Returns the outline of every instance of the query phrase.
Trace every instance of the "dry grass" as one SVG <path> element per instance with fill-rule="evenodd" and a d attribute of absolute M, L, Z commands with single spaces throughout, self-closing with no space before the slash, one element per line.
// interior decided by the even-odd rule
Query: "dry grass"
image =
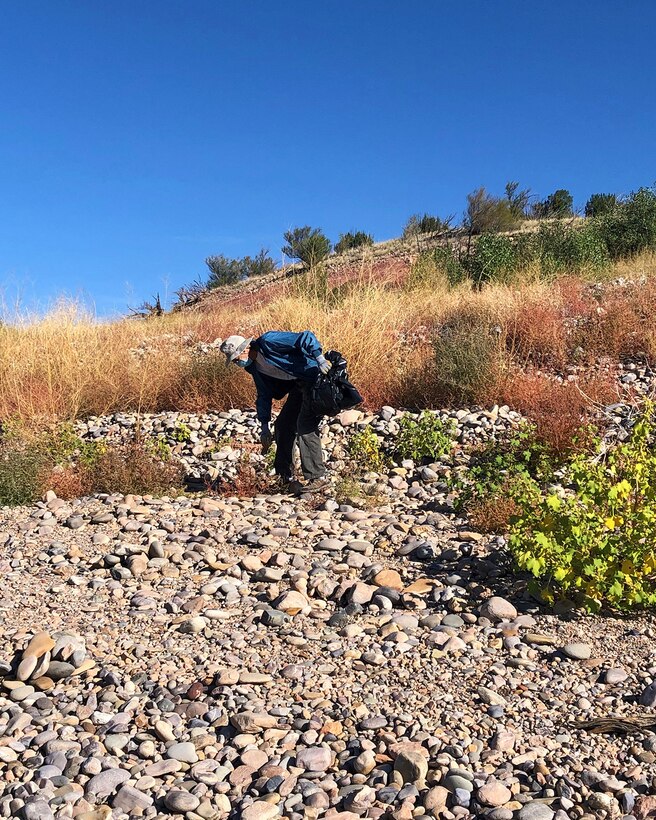
<path fill-rule="evenodd" d="M 386 403 L 409 406 L 437 406 L 456 401 L 483 404 L 506 398 L 517 407 L 532 407 L 526 396 L 535 392 L 535 413 L 548 404 L 544 391 L 516 376 L 518 368 L 562 369 L 572 361 L 592 361 L 595 357 L 643 354 L 656 358 L 656 256 L 650 253 L 630 263 L 622 262 L 610 273 L 628 278 L 650 277 L 645 284 L 594 291 L 581 278 L 563 278 L 554 283 L 535 282 L 529 271 L 523 283 L 490 286 L 478 292 L 466 286 L 451 289 L 435 281 L 409 288 L 402 283 L 409 267 L 395 261 L 387 274 L 379 262 L 366 268 L 364 262 L 351 280 L 343 272 L 337 285 L 299 288 L 298 283 L 278 286 L 277 296 L 243 306 L 238 300 L 213 304 L 212 310 L 178 313 L 145 321 L 99 322 L 76 305 L 62 305 L 41 319 L 28 317 L 0 325 L 0 418 L 17 417 L 38 427 L 46 419 L 66 419 L 123 410 L 157 411 L 163 409 L 204 410 L 253 405 L 252 381 L 234 368 L 228 371 L 219 355 L 200 358 L 189 355 L 188 337 L 205 342 L 237 332 L 254 336 L 269 329 L 314 330 L 326 348 L 338 348 L 349 360 L 351 376 L 372 408 Z M 130 353 L 147 339 L 158 352 L 141 356 Z"/>

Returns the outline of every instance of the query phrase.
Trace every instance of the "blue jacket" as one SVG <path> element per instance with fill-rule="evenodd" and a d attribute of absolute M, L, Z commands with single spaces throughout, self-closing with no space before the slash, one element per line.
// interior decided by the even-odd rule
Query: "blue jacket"
<path fill-rule="evenodd" d="M 270 363 L 299 380 L 312 383 L 320 372 L 315 358 L 322 354 L 322 348 L 315 335 L 310 330 L 299 333 L 280 331 L 269 331 L 251 342 L 251 348 L 258 351 Z M 283 398 L 289 391 L 294 382 L 273 378 L 258 371 L 254 362 L 248 365 L 246 369 L 253 378 L 257 389 L 256 407 L 258 420 L 264 424 L 270 423 L 272 400 Z"/>

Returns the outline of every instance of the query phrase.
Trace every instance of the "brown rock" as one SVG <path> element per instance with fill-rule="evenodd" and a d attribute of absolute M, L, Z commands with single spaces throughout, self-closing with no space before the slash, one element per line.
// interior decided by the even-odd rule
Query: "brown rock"
<path fill-rule="evenodd" d="M 47 632 L 39 632 L 34 635 L 23 654 L 23 659 L 27 656 L 32 656 L 38 658 L 47 652 L 49 652 L 55 646 L 55 642 Z"/>

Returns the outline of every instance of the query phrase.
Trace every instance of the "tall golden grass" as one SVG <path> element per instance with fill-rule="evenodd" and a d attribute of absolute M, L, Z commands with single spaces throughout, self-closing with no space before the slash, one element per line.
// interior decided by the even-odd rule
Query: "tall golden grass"
<path fill-rule="evenodd" d="M 434 347 L 447 344 L 449 328 L 466 326 L 474 333 L 494 340 L 485 346 L 486 356 L 465 366 L 494 369 L 494 379 L 485 379 L 485 389 L 469 398 L 484 403 L 507 395 L 507 373 L 524 365 L 563 367 L 576 347 L 587 348 L 592 355 L 625 355 L 638 352 L 656 354 L 656 257 L 652 254 L 619 265 L 610 273 L 626 277 L 647 276 L 646 284 L 633 288 L 609 288 L 596 298 L 585 281 L 571 277 L 547 284 L 534 279 L 475 290 L 463 285 L 452 289 L 439 276 L 423 278 L 416 287 L 378 279 L 363 272 L 356 280 L 329 291 L 294 285 L 283 286 L 272 301 L 244 311 L 238 303 L 214 304 L 211 310 L 175 313 L 147 320 L 100 321 L 76 303 L 61 304 L 42 318 L 18 317 L 0 326 L 0 419 L 16 417 L 29 424 L 126 410 L 151 411 L 166 409 L 203 410 L 252 405 L 251 379 L 235 369 L 227 370 L 219 354 L 202 357 L 190 356 L 188 338 L 208 342 L 235 332 L 253 336 L 270 329 L 313 330 L 326 348 L 337 348 L 349 359 L 351 376 L 372 407 L 387 403 L 437 405 L 453 399 Z M 141 355 L 131 352 L 143 346 L 158 351 Z M 451 367 L 448 376 L 451 384 L 455 376 Z"/>

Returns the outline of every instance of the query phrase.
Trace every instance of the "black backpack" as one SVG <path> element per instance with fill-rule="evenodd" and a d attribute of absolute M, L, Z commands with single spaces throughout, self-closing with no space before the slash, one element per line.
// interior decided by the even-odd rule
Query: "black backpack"
<path fill-rule="evenodd" d="M 311 409 L 318 416 L 335 416 L 340 412 L 354 407 L 362 402 L 363 398 L 359 392 L 349 380 L 347 370 L 347 363 L 342 354 L 336 351 L 327 351 L 324 355 L 327 360 L 331 362 L 332 367 L 326 375 L 320 373 L 311 389 Z"/>

